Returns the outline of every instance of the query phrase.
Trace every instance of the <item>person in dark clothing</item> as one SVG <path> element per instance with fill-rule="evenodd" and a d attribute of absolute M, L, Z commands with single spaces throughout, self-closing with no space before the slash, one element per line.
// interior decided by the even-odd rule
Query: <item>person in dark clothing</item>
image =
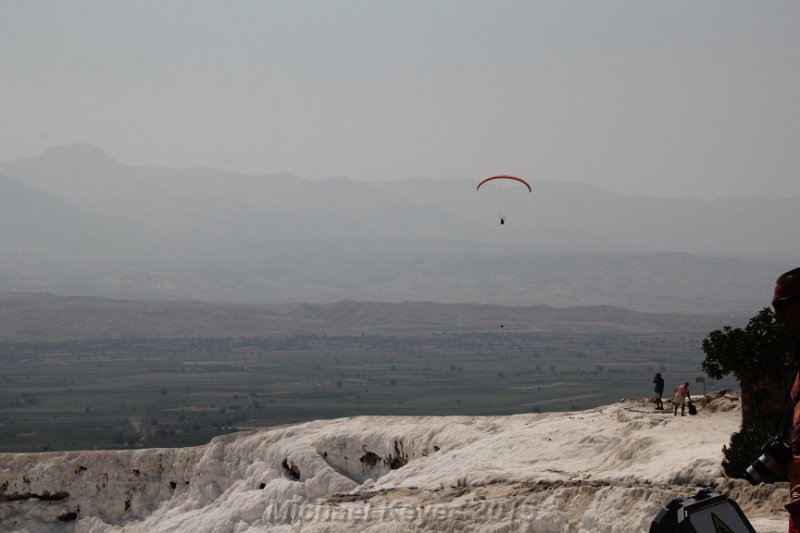
<path fill-rule="evenodd" d="M 777 280 L 772 301 L 774 319 L 782 325 L 787 335 L 800 338 L 800 267 L 782 274 Z M 792 459 L 789 465 L 790 502 L 785 507 L 790 513 L 788 533 L 800 533 L 800 400 L 800 373 L 795 378 L 791 392 L 791 397 L 794 402 L 793 423 L 791 438 Z"/>
<path fill-rule="evenodd" d="M 660 373 L 657 373 L 653 379 L 655 394 L 656 410 L 664 410 L 662 398 L 663 393 L 664 389 L 664 381 Z"/>

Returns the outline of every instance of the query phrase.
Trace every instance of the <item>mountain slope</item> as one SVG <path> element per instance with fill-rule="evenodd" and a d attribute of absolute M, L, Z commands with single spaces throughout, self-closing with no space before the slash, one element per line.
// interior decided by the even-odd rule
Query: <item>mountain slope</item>
<path fill-rule="evenodd" d="M 23 184 L 5 175 L 0 175 L 0 251 L 17 258 L 31 256 L 41 260 L 57 261 L 66 264 L 79 258 L 92 258 L 113 256 L 122 257 L 140 253 L 145 236 L 140 227 L 113 218 L 97 215 L 74 205 L 54 195 Z"/>
<path fill-rule="evenodd" d="M 505 332 L 706 332 L 738 321 L 735 317 L 718 315 L 643 313 L 618 308 L 597 306 L 558 308 L 544 306 L 520 307 L 468 304 L 439 304 L 431 302 L 390 303 L 343 301 L 331 304 L 239 305 L 190 301 L 163 302 L 155 301 L 132 301 L 82 297 L 60 297 L 49 294 L 0 293 L 0 336 L 16 341 L 114 338 L 127 335 L 153 337 L 256 337 L 293 334 L 360 334 L 365 332 L 391 334 L 422 334 L 440 332 L 498 331 L 502 323 Z"/>
<path fill-rule="evenodd" d="M 800 249 L 800 237 L 793 231 L 794 215 L 800 208 L 800 198 L 781 200 L 726 198 L 722 189 L 718 200 L 699 200 L 627 196 L 580 184 L 548 181 L 542 177 L 531 177 L 535 194 L 524 193 L 505 227 L 499 228 L 490 200 L 474 190 L 475 180 L 463 178 L 410 180 L 391 183 L 368 183 L 335 178 L 313 182 L 287 174 L 252 176 L 206 168 L 186 169 L 145 168 L 123 165 L 92 146 L 75 145 L 50 148 L 39 157 L 0 163 L 0 171 L 21 182 L 59 196 L 95 214 L 126 217 L 192 243 L 194 253 L 203 253 L 211 239 L 202 240 L 203 234 L 239 240 L 240 247 L 280 239 L 447 239 L 503 243 L 521 248 L 594 251 L 672 251 L 742 255 Z"/>

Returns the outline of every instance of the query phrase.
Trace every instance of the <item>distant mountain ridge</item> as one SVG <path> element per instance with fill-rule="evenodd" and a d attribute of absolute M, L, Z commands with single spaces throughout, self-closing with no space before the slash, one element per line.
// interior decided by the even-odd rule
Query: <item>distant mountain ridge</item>
<path fill-rule="evenodd" d="M 40 157 L 0 163 L 0 172 L 22 183 L 57 196 L 94 214 L 121 217 L 193 243 L 202 254 L 202 235 L 235 238 L 242 242 L 263 243 L 272 240 L 373 238 L 466 240 L 506 244 L 525 249 L 539 248 L 574 251 L 639 252 L 671 251 L 738 255 L 800 249 L 800 236 L 790 229 L 800 208 L 800 198 L 781 200 L 722 198 L 715 200 L 668 199 L 621 195 L 583 184 L 530 179 L 536 191 L 512 212 L 506 228 L 499 228 L 493 211 L 475 190 L 473 181 L 465 178 L 419 179 L 386 183 L 357 182 L 341 177 L 312 182 L 289 174 L 254 176 L 206 168 L 182 169 L 134 167 L 118 163 L 92 145 L 50 147 Z"/>
<path fill-rule="evenodd" d="M 339 177 L 314 182 L 289 174 L 252 176 L 206 168 L 184 169 L 145 168 L 122 165 L 91 145 L 75 145 L 50 148 L 38 157 L 0 163 L 0 206 L 5 206 L 0 233 L 0 290 L 49 291 L 64 294 L 160 300 L 192 299 L 260 303 L 311 301 L 329 303 L 341 300 L 473 302 L 506 305 L 608 305 L 655 312 L 753 313 L 766 302 L 776 275 L 800 262 L 800 234 L 794 230 L 800 199 L 770 200 L 727 198 L 716 200 L 662 199 L 620 195 L 587 185 L 531 180 L 535 191 L 522 200 L 502 227 L 469 178 L 418 179 L 388 183 L 362 183 Z"/>
<path fill-rule="evenodd" d="M 310 334 L 350 335 L 367 334 L 425 334 L 451 332 L 685 332 L 708 331 L 736 323 L 738 319 L 732 316 L 665 313 L 644 313 L 606 306 L 555 308 L 548 306 L 513 307 L 471 304 L 443 304 L 431 302 L 406 302 L 398 303 L 343 301 L 327 304 L 240 305 L 191 301 L 168 302 L 117 300 L 103 298 L 61 297 L 44 293 L 0 293 L 0 338 L 9 342 L 74 340 L 133 336 L 175 338 L 199 336 L 206 337 L 264 337 L 273 335 Z"/>

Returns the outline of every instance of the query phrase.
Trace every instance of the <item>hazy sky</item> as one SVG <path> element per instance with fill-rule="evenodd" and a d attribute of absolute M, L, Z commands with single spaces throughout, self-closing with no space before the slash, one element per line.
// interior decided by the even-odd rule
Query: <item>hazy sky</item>
<path fill-rule="evenodd" d="M 311 179 L 344 175 L 361 181 L 512 173 L 530 178 L 581 181 L 619 192 L 664 196 L 800 196 L 800 1 L 487 1 L 457 0 L 218 1 L 61 1 L 1 0 L 0 9 L 0 160 L 35 156 L 48 146 L 79 142 L 92 143 L 126 164 L 154 166 L 210 166 L 256 174 L 288 171 Z"/>

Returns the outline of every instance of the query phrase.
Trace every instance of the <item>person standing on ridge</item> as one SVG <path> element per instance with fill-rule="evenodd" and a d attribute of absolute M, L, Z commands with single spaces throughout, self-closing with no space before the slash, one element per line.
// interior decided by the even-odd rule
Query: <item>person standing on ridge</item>
<path fill-rule="evenodd" d="M 681 416 L 685 416 L 685 408 L 687 400 L 691 402 L 691 398 L 689 392 L 689 382 L 687 381 L 680 386 L 676 389 L 673 401 L 674 409 L 674 416 L 677 416 L 677 412 L 679 405 L 681 409 Z"/>
<path fill-rule="evenodd" d="M 655 377 L 653 379 L 655 394 L 656 410 L 664 410 L 662 398 L 664 387 L 664 381 L 660 373 L 656 373 Z"/>

